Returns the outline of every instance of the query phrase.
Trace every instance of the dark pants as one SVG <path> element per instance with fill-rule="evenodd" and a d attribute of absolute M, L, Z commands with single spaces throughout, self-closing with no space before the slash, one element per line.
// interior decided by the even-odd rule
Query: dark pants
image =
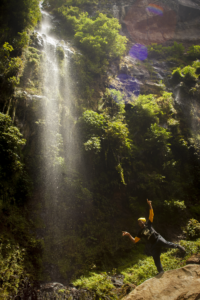
<path fill-rule="evenodd" d="M 163 271 L 163 268 L 160 260 L 161 250 L 162 247 L 169 248 L 177 248 L 177 245 L 173 243 L 167 241 L 161 236 L 159 236 L 157 240 L 152 246 L 152 255 L 156 266 L 158 271 L 159 272 Z"/>

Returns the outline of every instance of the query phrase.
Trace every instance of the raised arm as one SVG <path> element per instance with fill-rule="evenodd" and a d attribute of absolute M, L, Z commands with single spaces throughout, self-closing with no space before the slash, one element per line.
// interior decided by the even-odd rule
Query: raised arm
<path fill-rule="evenodd" d="M 152 206 L 152 201 L 149 201 L 147 198 L 147 202 L 149 206 L 150 211 L 149 209 L 149 218 L 150 222 L 153 222 L 154 214 Z"/>
<path fill-rule="evenodd" d="M 128 236 L 133 243 L 136 243 L 141 239 L 137 237 L 133 238 L 130 234 L 131 233 L 125 232 L 123 230 L 122 235 L 123 236 Z"/>

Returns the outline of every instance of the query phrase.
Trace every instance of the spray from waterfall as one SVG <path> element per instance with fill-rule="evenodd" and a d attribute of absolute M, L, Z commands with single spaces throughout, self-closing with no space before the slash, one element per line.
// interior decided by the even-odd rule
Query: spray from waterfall
<path fill-rule="evenodd" d="M 65 41 L 59 39 L 58 35 L 54 33 L 55 27 L 58 26 L 53 17 L 43 10 L 41 5 L 42 20 L 36 33 L 39 39 L 43 41 L 43 58 L 41 70 L 42 90 L 41 104 L 42 110 L 42 130 L 40 130 L 40 155 L 41 159 L 40 172 L 38 181 L 40 185 L 41 193 L 40 202 L 41 210 L 40 214 L 43 224 L 42 228 L 39 229 L 39 236 L 44 239 L 44 247 L 47 254 L 43 256 L 48 255 L 49 248 L 51 248 L 51 255 L 48 264 L 56 265 L 59 258 L 59 241 L 66 231 L 66 214 L 65 191 L 62 190 L 62 184 L 64 180 L 64 174 L 66 175 L 69 169 L 73 167 L 74 139 L 72 130 L 73 118 L 71 113 L 73 96 L 71 87 L 70 68 L 70 59 L 72 52 Z M 52 272 L 52 278 L 57 276 L 55 270 Z M 48 274 L 50 268 L 48 265 Z"/>

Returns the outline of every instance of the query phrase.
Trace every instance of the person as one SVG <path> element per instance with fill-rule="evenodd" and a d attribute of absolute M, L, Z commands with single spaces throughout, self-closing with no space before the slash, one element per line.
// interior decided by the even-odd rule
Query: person
<path fill-rule="evenodd" d="M 138 221 L 139 227 L 141 228 L 136 237 L 134 238 L 129 234 L 131 233 L 125 232 L 123 230 L 122 235 L 124 236 L 128 236 L 133 243 L 137 243 L 141 238 L 145 238 L 151 245 L 151 253 L 153 257 L 154 261 L 155 264 L 159 273 L 156 275 L 163 273 L 164 271 L 160 260 L 161 250 L 162 247 L 169 248 L 173 248 L 177 249 L 177 248 L 185 253 L 185 249 L 181 245 L 172 243 L 168 241 L 167 241 L 158 233 L 155 230 L 152 226 L 154 215 L 153 209 L 152 206 L 152 201 L 147 200 L 147 202 L 149 206 L 149 221 L 148 219 L 147 223 L 145 218 L 139 218 Z"/>

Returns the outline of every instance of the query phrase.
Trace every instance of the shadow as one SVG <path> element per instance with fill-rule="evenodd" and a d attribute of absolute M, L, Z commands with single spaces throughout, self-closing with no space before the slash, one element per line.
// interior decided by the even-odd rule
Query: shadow
<path fill-rule="evenodd" d="M 159 279 L 163 276 L 165 272 L 163 272 L 159 274 L 154 277 L 154 278 Z"/>

